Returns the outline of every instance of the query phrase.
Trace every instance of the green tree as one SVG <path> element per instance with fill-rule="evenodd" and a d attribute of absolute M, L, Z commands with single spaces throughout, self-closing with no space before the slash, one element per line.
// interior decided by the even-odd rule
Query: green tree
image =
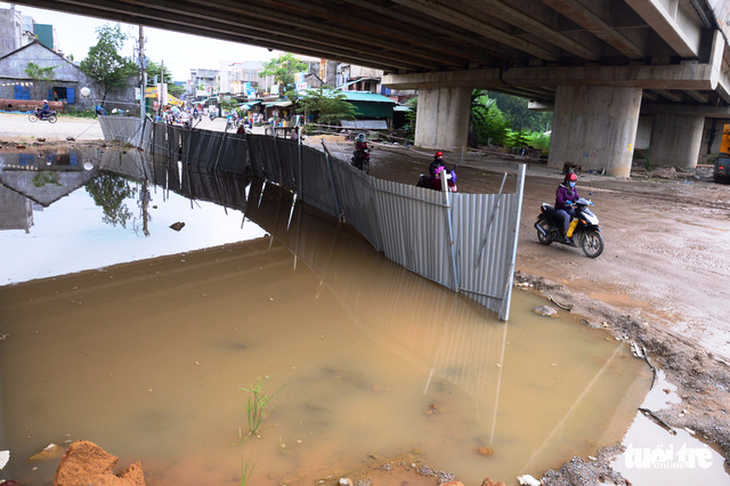
<path fill-rule="evenodd" d="M 418 100 L 418 96 L 414 96 L 407 99 L 404 104 L 410 109 L 405 116 L 406 122 L 403 128 L 403 134 L 404 138 L 413 142 L 415 138 L 416 122 L 417 118 Z"/>
<path fill-rule="evenodd" d="M 120 225 L 125 229 L 127 223 L 132 216 L 132 213 L 124 203 L 125 199 L 132 197 L 136 195 L 136 189 L 130 186 L 129 182 L 119 175 L 105 172 L 87 184 L 85 188 L 87 192 L 92 198 L 97 206 L 103 208 L 103 214 L 102 221 L 114 226 Z"/>
<path fill-rule="evenodd" d="M 297 112 L 313 116 L 314 122 L 326 124 L 334 124 L 338 123 L 342 120 L 350 120 L 354 119 L 355 109 L 353 105 L 346 100 L 346 95 L 340 91 L 332 90 L 328 85 L 324 85 L 318 88 L 308 90 L 305 96 L 301 97 L 297 102 L 298 105 Z"/>
<path fill-rule="evenodd" d="M 121 50 L 127 37 L 121 30 L 120 24 L 113 27 L 107 25 L 101 26 L 96 29 L 98 41 L 96 45 L 90 47 L 87 56 L 80 64 L 81 71 L 104 87 L 102 102 L 106 99 L 108 93 L 121 90 L 129 86 L 129 78 L 139 73 L 137 67 L 129 58 L 121 56 L 118 51 Z"/>
<path fill-rule="evenodd" d="M 41 98 L 45 98 L 47 94 L 42 94 L 48 90 L 49 84 L 53 79 L 54 75 L 54 69 L 60 66 L 52 66 L 42 67 L 30 61 L 26 66 L 25 73 L 32 79 L 40 84 L 42 93 Z"/>
<path fill-rule="evenodd" d="M 162 82 L 167 83 L 167 93 L 179 99 L 185 92 L 185 88 L 177 84 L 173 81 L 172 73 L 169 69 L 165 69 L 163 74 L 163 63 L 158 64 L 148 60 L 145 70 L 147 77 L 147 81 L 148 85 L 153 85 L 156 75 L 158 84 L 160 80 L 162 76 Z"/>
<path fill-rule="evenodd" d="M 308 64 L 296 58 L 291 53 L 287 53 L 279 56 L 279 57 L 263 63 L 263 70 L 258 74 L 263 77 L 268 76 L 273 76 L 274 82 L 280 84 L 280 93 L 292 100 L 297 100 L 297 95 L 295 88 L 295 74 L 308 69 Z"/>
<path fill-rule="evenodd" d="M 486 91 L 478 90 L 473 90 L 472 95 L 469 124 L 468 145 L 474 147 L 481 145 L 503 145 L 510 127 L 510 122 L 504 114 L 498 107 L 496 101 L 488 96 Z"/>
<path fill-rule="evenodd" d="M 529 103 L 527 99 L 506 94 L 489 91 L 487 93 L 490 98 L 496 100 L 497 105 L 510 121 L 512 128 L 516 130 L 526 129 L 532 131 L 544 132 L 549 130 L 552 122 L 553 112 L 540 112 L 529 110 Z"/>

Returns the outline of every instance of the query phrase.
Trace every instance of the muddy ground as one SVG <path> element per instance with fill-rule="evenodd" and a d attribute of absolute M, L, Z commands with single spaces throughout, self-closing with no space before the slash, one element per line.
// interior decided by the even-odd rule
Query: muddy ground
<path fill-rule="evenodd" d="M 730 276 L 730 260 L 726 253 L 730 245 L 730 185 L 713 184 L 709 167 L 676 172 L 673 178 L 660 178 L 636 164 L 630 179 L 583 173 L 577 187 L 584 197 L 591 191 L 606 242 L 605 252 L 596 259 L 589 259 L 578 249 L 556 244 L 540 246 L 533 227 L 541 202 L 553 202 L 555 190 L 562 177 L 559 170 L 547 168 L 543 162 L 482 151 L 465 155 L 445 153 L 448 164 L 458 163 L 459 192 L 493 192 L 499 189 L 504 171 L 514 172 L 513 162 L 528 164 L 518 250 L 516 285 L 528 287 L 563 304 L 573 306 L 573 313 L 582 317 L 588 325 L 606 328 L 618 339 L 635 342 L 647 350 L 650 362 L 666 371 L 669 381 L 676 385 L 683 402 L 657 414 L 671 426 L 695 429 L 699 436 L 722 452 L 728 465 L 730 458 L 730 323 L 726 289 Z M 419 172 L 426 172 L 432 152 L 387 144 L 371 143 L 371 175 L 414 185 Z M 578 484 L 597 484 L 597 478 L 622 484 L 607 464 L 612 454 L 606 452 L 599 461 L 584 461 L 576 457 L 559 471 L 547 471 L 545 484 Z M 393 471 L 383 470 L 384 459 L 351 473 L 353 479 L 384 476 L 412 486 L 438 484 L 444 478 L 421 473 L 426 466 L 411 467 L 413 460 L 397 462 Z M 341 137 L 310 137 L 304 142 L 321 147 L 322 138 L 331 152 L 349 160 L 351 145 Z M 20 139 L 4 133 L 2 150 L 12 150 Z M 57 145 L 79 143 L 52 139 L 41 143 Z M 508 190 L 515 185 L 513 176 L 505 183 Z"/>

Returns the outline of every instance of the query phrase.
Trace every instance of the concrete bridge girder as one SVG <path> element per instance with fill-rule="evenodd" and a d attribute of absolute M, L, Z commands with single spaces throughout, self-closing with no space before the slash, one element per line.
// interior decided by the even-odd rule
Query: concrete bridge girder
<path fill-rule="evenodd" d="M 466 146 L 470 103 L 469 91 L 474 87 L 510 91 L 517 89 L 532 96 L 538 92 L 549 93 L 555 88 L 554 120 L 549 165 L 558 168 L 566 162 L 581 164 L 585 168 L 603 168 L 613 175 L 630 176 L 641 102 L 645 89 L 648 99 L 656 101 L 660 96 L 679 105 L 687 99 L 695 103 L 708 103 L 711 91 L 727 102 L 730 88 L 730 77 L 722 69 L 724 40 L 718 31 L 714 36 L 709 63 L 687 61 L 672 65 L 641 65 L 562 67 L 525 67 L 506 69 L 487 69 L 386 76 L 383 81 L 386 86 L 420 90 L 415 143 L 420 146 L 459 149 Z M 689 167 L 695 167 L 700 144 L 704 115 L 693 112 L 656 117 L 651 145 L 653 157 L 668 164 Z M 694 109 L 712 111 L 708 106 Z M 419 130 L 422 121 L 427 125 Z M 448 110 L 446 116 L 440 110 Z"/>

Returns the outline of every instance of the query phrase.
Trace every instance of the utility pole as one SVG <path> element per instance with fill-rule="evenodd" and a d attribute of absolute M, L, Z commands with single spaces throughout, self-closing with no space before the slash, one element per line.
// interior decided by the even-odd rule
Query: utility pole
<path fill-rule="evenodd" d="M 139 24 L 139 53 L 140 75 L 140 86 L 141 90 L 140 101 L 140 116 L 143 121 L 145 117 L 146 107 L 146 86 L 147 82 L 146 75 L 146 65 L 144 51 L 144 39 L 143 26 Z"/>

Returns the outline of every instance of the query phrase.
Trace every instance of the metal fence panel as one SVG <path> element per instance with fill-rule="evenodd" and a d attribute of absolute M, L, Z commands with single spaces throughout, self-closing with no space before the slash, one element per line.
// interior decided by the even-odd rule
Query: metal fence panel
<path fill-rule="evenodd" d="M 280 185 L 295 193 L 305 203 L 346 222 L 357 230 L 378 250 L 391 260 L 422 276 L 467 295 L 498 314 L 501 319 L 508 319 L 525 173 L 524 166 L 520 166 L 517 175 L 517 192 L 508 194 L 450 194 L 389 181 L 378 180 L 359 171 L 346 162 L 323 152 L 288 139 L 255 135 L 237 135 L 167 126 L 164 131 L 157 125 L 147 130 L 136 131 L 121 124 L 107 127 L 118 136 L 141 134 L 152 139 L 156 153 L 161 147 L 163 138 L 168 158 L 198 167 L 240 172 L 249 160 L 254 176 Z M 209 193 L 217 188 L 212 187 L 202 192 Z"/>

